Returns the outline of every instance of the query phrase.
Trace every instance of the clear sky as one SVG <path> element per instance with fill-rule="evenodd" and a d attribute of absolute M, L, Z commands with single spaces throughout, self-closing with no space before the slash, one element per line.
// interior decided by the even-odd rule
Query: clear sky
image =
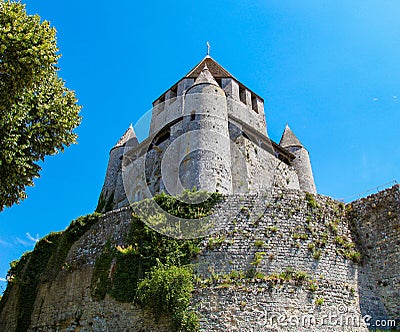
<path fill-rule="evenodd" d="M 35 240 L 51 232 L 65 229 L 71 220 L 94 211 L 104 178 L 110 149 L 131 123 L 135 123 L 151 106 L 151 102 L 177 81 L 206 55 L 205 41 L 211 41 L 211 56 L 248 87 L 264 98 L 269 137 L 278 142 L 287 122 L 309 151 L 318 192 L 348 201 L 357 198 L 358 194 L 394 180 L 400 181 L 400 19 L 400 2 L 396 0 L 260 0 L 146 1 L 54 0 L 50 1 L 27 0 L 28 13 L 37 13 L 57 28 L 60 53 L 60 76 L 65 79 L 68 87 L 75 90 L 82 106 L 82 125 L 75 131 L 79 134 L 78 144 L 66 149 L 65 153 L 46 158 L 40 178 L 35 180 L 35 186 L 28 189 L 28 199 L 0 213 L 0 278 L 4 278 L 10 261 L 19 258 L 22 253 L 33 248 Z M 4 279 L 0 279 L 0 289 L 5 287 Z"/>

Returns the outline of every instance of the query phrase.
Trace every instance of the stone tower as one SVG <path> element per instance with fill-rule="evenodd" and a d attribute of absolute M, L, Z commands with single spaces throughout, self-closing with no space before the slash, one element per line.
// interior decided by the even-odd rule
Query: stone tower
<path fill-rule="evenodd" d="M 139 144 L 131 127 L 124 135 L 110 153 L 110 160 L 101 196 L 101 200 L 107 208 L 118 208 L 145 198 L 149 198 L 160 192 L 165 192 L 172 195 L 178 195 L 185 189 L 194 189 L 229 194 L 262 191 L 275 187 L 306 190 L 312 193 L 316 192 L 309 156 L 307 151 L 287 126 L 279 145 L 268 137 L 263 99 L 243 84 L 208 55 L 187 74 L 154 101 L 148 138 Z M 132 139 L 136 141 L 129 144 L 130 150 L 129 158 L 123 158 L 125 142 Z"/>
<path fill-rule="evenodd" d="M 134 147 L 139 144 L 132 125 L 125 131 L 125 132 L 111 150 L 109 154 L 109 160 L 106 173 L 104 184 L 100 195 L 98 209 L 99 212 L 103 212 L 109 208 L 109 206 L 117 207 L 121 205 L 126 199 L 122 178 L 122 161 L 125 150 L 126 143 L 129 141 L 129 145 Z"/>
<path fill-rule="evenodd" d="M 200 190 L 205 190 L 211 192 L 221 192 L 227 194 L 232 193 L 231 158 L 229 149 L 222 149 L 221 147 L 229 147 L 230 142 L 229 137 L 227 104 L 225 92 L 218 84 L 208 69 L 206 63 L 203 69 L 191 87 L 186 91 L 184 101 L 182 130 L 186 133 L 181 136 L 179 159 L 179 177 L 183 188 L 189 189 L 194 187 Z"/>
<path fill-rule="evenodd" d="M 316 188 L 312 171 L 311 164 L 308 151 L 304 148 L 302 144 L 289 127 L 287 124 L 280 141 L 279 145 L 291 152 L 295 157 L 292 161 L 292 164 L 297 174 L 299 183 L 300 189 L 314 194 L 316 193 Z"/>

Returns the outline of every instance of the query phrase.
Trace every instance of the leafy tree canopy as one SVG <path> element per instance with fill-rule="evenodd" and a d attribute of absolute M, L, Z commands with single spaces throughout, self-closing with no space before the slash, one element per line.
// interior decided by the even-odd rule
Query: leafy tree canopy
<path fill-rule="evenodd" d="M 39 177 L 40 167 L 37 162 L 43 161 L 45 156 L 55 154 L 76 141 L 76 134 L 72 131 L 80 124 L 79 107 L 74 92 L 66 88 L 63 81 L 57 74 L 57 62 L 59 57 L 56 39 L 56 30 L 46 21 L 42 21 L 38 15 L 27 15 L 24 5 L 18 2 L 0 0 L 0 212 L 6 206 L 10 206 L 18 202 L 26 197 L 25 188 L 33 185 L 33 178 Z"/>

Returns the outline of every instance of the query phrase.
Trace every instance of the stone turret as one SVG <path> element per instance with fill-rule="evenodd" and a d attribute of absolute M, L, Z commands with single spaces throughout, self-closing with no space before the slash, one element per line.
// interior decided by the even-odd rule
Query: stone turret
<path fill-rule="evenodd" d="M 122 161 L 125 148 L 127 142 L 130 141 L 129 145 L 133 147 L 137 146 L 139 144 L 132 125 L 129 127 L 110 151 L 109 160 L 104 183 L 100 196 L 97 211 L 102 212 L 118 207 L 119 203 L 125 200 L 125 194 L 122 179 Z"/>
<path fill-rule="evenodd" d="M 316 188 L 312 171 L 311 164 L 308 151 L 304 147 L 302 144 L 289 127 L 290 126 L 286 125 L 285 129 L 280 141 L 279 145 L 284 148 L 291 152 L 296 158 L 291 162 L 297 174 L 299 182 L 300 189 L 314 194 L 316 193 Z"/>
<path fill-rule="evenodd" d="M 273 186 L 299 189 L 315 193 L 316 191 L 308 152 L 287 126 L 279 145 L 268 138 L 263 99 L 240 82 L 208 55 L 182 78 L 154 100 L 148 138 L 139 144 L 131 127 L 111 151 L 106 178 L 99 201 L 100 211 L 119 208 L 161 192 L 165 192 L 171 195 L 178 195 L 185 189 L 194 189 L 229 194 L 246 191 L 257 191 Z M 126 141 L 135 140 L 128 145 L 135 150 L 134 159 L 128 157 L 123 178 L 122 173 L 122 159 L 126 149 Z"/>
<path fill-rule="evenodd" d="M 184 98 L 183 123 L 182 126 L 185 134 L 180 143 L 180 156 L 179 177 L 182 187 L 189 189 L 195 187 L 199 190 L 206 190 L 210 192 L 232 193 L 232 184 L 230 146 L 228 123 L 228 119 L 227 102 L 225 92 L 219 85 L 205 64 L 202 70 L 192 86 L 186 92 Z"/>

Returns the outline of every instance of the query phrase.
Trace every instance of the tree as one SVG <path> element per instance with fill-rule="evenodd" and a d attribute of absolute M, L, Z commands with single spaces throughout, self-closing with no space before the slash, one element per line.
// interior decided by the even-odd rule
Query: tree
<path fill-rule="evenodd" d="M 34 177 L 39 177 L 40 168 L 38 161 L 44 161 L 45 156 L 63 152 L 64 148 L 76 142 L 77 135 L 72 131 L 80 124 L 79 107 L 74 92 L 66 88 L 62 79 L 58 77 L 57 61 L 59 57 L 56 41 L 56 30 L 46 21 L 42 21 L 38 15 L 28 15 L 23 4 L 10 1 L 0 0 L 0 211 L 20 201 L 26 197 L 26 186 L 32 186 Z"/>

